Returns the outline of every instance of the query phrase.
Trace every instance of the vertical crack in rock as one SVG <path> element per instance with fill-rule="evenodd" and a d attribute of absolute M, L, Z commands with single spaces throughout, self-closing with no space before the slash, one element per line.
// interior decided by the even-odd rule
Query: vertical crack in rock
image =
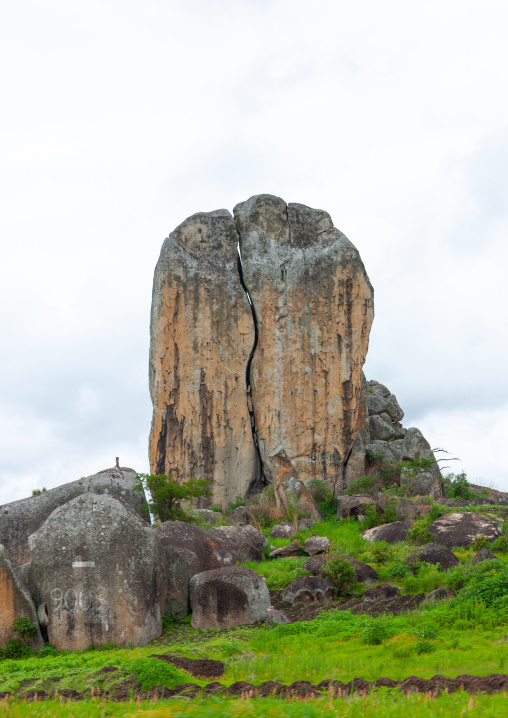
<path fill-rule="evenodd" d="M 154 276 L 151 321 L 150 354 L 150 389 L 153 406 L 153 414 L 149 445 L 151 473 L 171 474 L 178 482 L 192 478 L 211 481 L 214 501 L 225 505 L 237 495 L 245 496 L 260 474 L 253 440 L 245 382 L 246 370 L 255 340 L 255 331 L 250 304 L 241 283 L 238 268 L 238 236 L 232 216 L 226 209 L 193 215 L 176 228 L 164 242 Z"/>
<path fill-rule="evenodd" d="M 244 281 L 240 247 L 238 244 L 238 271 L 241 284 L 247 297 L 252 314 L 255 334 L 253 346 L 247 363 L 246 372 L 246 380 L 247 402 L 251 422 L 253 443 L 256 454 L 256 472 L 247 492 L 247 497 L 251 496 L 262 491 L 269 483 L 264 476 L 263 465 L 259 448 L 256 429 L 255 416 L 252 401 L 251 370 L 253 357 L 258 343 L 258 326 L 254 307 L 248 291 Z"/>

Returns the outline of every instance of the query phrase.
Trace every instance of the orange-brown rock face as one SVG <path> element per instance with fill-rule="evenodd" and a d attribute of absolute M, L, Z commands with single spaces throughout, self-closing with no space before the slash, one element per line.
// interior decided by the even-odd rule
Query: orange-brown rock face
<path fill-rule="evenodd" d="M 258 328 L 258 340 L 251 367 L 252 402 L 259 448 L 264 473 L 269 482 L 293 470 L 304 480 L 313 476 L 342 482 L 344 466 L 355 439 L 361 412 L 361 378 L 373 316 L 373 291 L 358 252 L 345 236 L 334 227 L 328 213 L 296 204 L 287 205 L 281 198 L 261 194 L 237 206 L 234 212 L 240 239 L 244 282 L 252 300 Z"/>
<path fill-rule="evenodd" d="M 255 333 L 251 310 L 238 273 L 238 236 L 231 214 L 224 209 L 214 212 L 196 214 L 185 221 L 165 240 L 155 272 L 152 305 L 150 358 L 150 389 L 154 409 L 149 448 L 151 473 L 171 473 L 175 479 L 182 481 L 192 478 L 210 480 L 213 486 L 213 500 L 223 503 L 245 494 L 259 472 L 247 402 L 246 369 L 254 345 Z"/>

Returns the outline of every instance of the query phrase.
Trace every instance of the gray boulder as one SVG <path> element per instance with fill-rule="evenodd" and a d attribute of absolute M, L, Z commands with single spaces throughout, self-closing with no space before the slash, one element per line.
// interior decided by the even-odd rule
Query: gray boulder
<path fill-rule="evenodd" d="M 369 416 L 383 414 L 387 414 L 393 422 L 400 422 L 404 416 L 404 413 L 400 407 L 396 398 L 385 386 L 373 380 L 367 382 L 368 404 Z"/>
<path fill-rule="evenodd" d="M 31 638 L 31 646 L 37 650 L 45 645 L 40 631 L 36 609 L 32 599 L 27 589 L 15 571 L 5 553 L 4 547 L 0 544 L 0 648 L 4 647 L 8 641 L 18 637 L 11 630 L 11 625 L 16 618 L 27 617 L 37 628 L 37 632 Z"/>
<path fill-rule="evenodd" d="M 28 537 L 39 529 L 53 511 L 76 497 L 87 493 L 117 497 L 122 499 L 145 520 L 149 518 L 144 492 L 133 489 L 137 483 L 135 470 L 127 468 L 112 468 L 49 490 L 41 492 L 41 494 L 0 506 L 0 542 L 4 545 L 6 554 L 14 565 L 20 565 L 30 561 L 30 552 L 28 546 Z"/>
<path fill-rule="evenodd" d="M 270 552 L 269 557 L 272 558 L 284 558 L 298 556 L 303 549 L 303 548 L 299 540 L 295 540 L 288 545 L 281 548 L 276 549 Z"/>
<path fill-rule="evenodd" d="M 210 510 L 211 509 L 194 509 L 190 512 L 198 519 L 203 522 L 208 524 L 215 525 L 224 518 L 223 517 L 222 513 Z"/>
<path fill-rule="evenodd" d="M 192 576 L 202 572 L 233 564 L 241 560 L 240 556 L 232 546 L 221 538 L 194 525 L 179 521 L 166 521 L 155 529 L 164 552 L 166 573 L 168 586 L 166 602 L 164 612 L 168 615 L 172 615 L 179 619 L 183 618 L 190 613 L 190 605 L 189 582 Z"/>
<path fill-rule="evenodd" d="M 392 444 L 396 443 L 378 440 L 371 440 L 369 444 L 366 445 L 365 450 L 367 460 L 370 462 L 380 461 L 385 462 L 392 462 L 397 460 L 397 454 L 392 451 Z"/>
<path fill-rule="evenodd" d="M 270 596 L 264 579 L 251 569 L 230 566 L 194 575 L 190 581 L 190 593 L 192 612 L 192 627 L 198 629 L 226 628 L 266 620 L 267 611 L 270 607 Z"/>
<path fill-rule="evenodd" d="M 436 602 L 446 599 L 449 595 L 447 589 L 443 587 L 441 587 L 429 593 L 426 598 L 427 601 Z"/>
<path fill-rule="evenodd" d="M 367 530 L 360 535 L 368 541 L 384 541 L 390 544 L 394 544 L 399 542 L 406 541 L 408 532 L 412 527 L 412 522 L 408 520 L 403 521 L 398 521 L 372 528 Z"/>
<path fill-rule="evenodd" d="M 429 530 L 433 537 L 434 542 L 450 548 L 455 547 L 468 547 L 475 538 L 479 536 L 487 536 L 491 541 L 501 535 L 501 529 L 497 521 L 486 517 L 480 514 L 469 512 L 457 513 L 446 514 L 440 517 L 429 526 Z"/>
<path fill-rule="evenodd" d="M 328 550 L 331 546 L 331 542 L 328 538 L 324 537 L 313 536 L 306 540 L 304 544 L 304 550 L 309 556 L 313 556 L 324 552 Z"/>
<path fill-rule="evenodd" d="M 311 576 L 301 576 L 285 586 L 283 590 L 283 600 L 292 603 L 299 603 L 307 605 L 323 605 L 329 602 L 333 599 L 335 587 L 332 581 L 319 577 Z"/>
<path fill-rule="evenodd" d="M 337 518 L 341 519 L 350 518 L 358 518 L 358 516 L 365 516 L 370 506 L 374 507 L 378 515 L 382 515 L 382 510 L 377 501 L 370 496 L 366 495 L 359 495 L 351 496 L 343 495 L 337 497 Z"/>
<path fill-rule="evenodd" d="M 225 542 L 232 547 L 238 556 L 240 562 L 255 561 L 262 561 L 264 557 L 264 552 L 268 542 L 264 536 L 251 525 L 243 526 L 224 526 L 213 528 L 208 531 L 209 534 Z"/>
<path fill-rule="evenodd" d="M 384 420 L 385 415 L 374 415 L 369 417 L 369 427 L 371 439 L 374 440 L 387 441 L 395 436 L 395 431 L 391 423 L 391 422 Z"/>
<path fill-rule="evenodd" d="M 282 611 L 278 610 L 271 606 L 267 612 L 267 616 L 265 622 L 266 626 L 271 626 L 290 623 L 287 617 Z"/>
<path fill-rule="evenodd" d="M 291 524 L 285 523 L 273 525 L 269 531 L 269 535 L 274 538 L 288 538 L 296 534 L 297 530 Z"/>
<path fill-rule="evenodd" d="M 31 572 L 40 600 L 47 608 L 49 641 L 59 649 L 82 650 L 92 644 L 99 645 L 112 642 L 119 644 L 144 645 L 162 633 L 161 611 L 165 606 L 166 582 L 162 551 L 155 530 L 123 501 L 108 495 L 86 493 L 72 500 L 52 513 L 38 531 L 29 537 L 29 546 L 32 557 Z"/>
<path fill-rule="evenodd" d="M 229 518 L 230 518 L 231 523 L 241 526 L 244 526 L 252 523 L 254 518 L 252 511 L 249 507 L 245 506 L 238 506 L 233 512 Z"/>
<path fill-rule="evenodd" d="M 473 560 L 473 566 L 483 561 L 487 560 L 491 560 L 496 558 L 495 554 L 489 549 L 482 549 L 477 552 Z"/>
<path fill-rule="evenodd" d="M 363 594 L 363 600 L 368 602 L 373 601 L 385 600 L 394 598 L 398 595 L 402 588 L 386 584 L 382 584 L 366 590 Z"/>
<path fill-rule="evenodd" d="M 347 556 L 342 556 L 354 567 L 356 581 L 362 583 L 371 583 L 379 580 L 379 574 L 373 567 L 361 561 Z M 329 559 L 328 555 L 315 555 L 302 564 L 302 568 L 311 574 L 317 576 L 325 577 L 326 569 L 326 565 Z"/>
<path fill-rule="evenodd" d="M 459 564 L 460 562 L 452 551 L 440 545 L 432 543 L 428 543 L 417 550 L 408 558 L 407 563 L 411 567 L 420 562 L 425 562 L 434 565 L 439 564 L 444 571 Z"/>
<path fill-rule="evenodd" d="M 314 525 L 314 524 L 318 522 L 314 519 L 310 518 L 302 518 L 304 519 L 300 519 L 297 523 L 297 531 L 299 532 L 307 529 Z"/>

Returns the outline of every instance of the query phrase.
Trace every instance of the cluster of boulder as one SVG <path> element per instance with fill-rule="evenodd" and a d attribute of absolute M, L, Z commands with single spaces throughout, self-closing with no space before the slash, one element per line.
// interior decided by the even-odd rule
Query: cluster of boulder
<path fill-rule="evenodd" d="M 161 634 L 163 612 L 183 619 L 193 609 L 193 626 L 201 628 L 220 627 L 266 619 L 271 600 L 264 580 L 253 571 L 235 566 L 237 562 L 262 560 L 267 541 L 253 526 L 218 526 L 206 531 L 196 526 L 178 521 L 167 521 L 154 528 L 149 522 L 144 494 L 138 489 L 135 471 L 117 467 L 0 508 L 0 648 L 14 637 L 11 627 L 15 618 L 26 616 L 38 628 L 32 642 L 34 647 L 42 647 L 47 640 L 58 648 L 79 649 L 106 643 L 144 645 Z"/>

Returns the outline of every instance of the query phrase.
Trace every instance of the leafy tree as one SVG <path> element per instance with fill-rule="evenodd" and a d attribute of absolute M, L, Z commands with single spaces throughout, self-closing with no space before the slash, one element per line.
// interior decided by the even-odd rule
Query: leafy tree
<path fill-rule="evenodd" d="M 147 501 L 150 513 L 154 515 L 162 522 L 169 520 L 189 520 L 187 515 L 181 506 L 181 501 L 188 501 L 197 498 L 211 496 L 210 485 L 209 481 L 192 479 L 179 483 L 173 479 L 171 475 L 159 475 L 137 474 L 139 482 L 135 488 L 147 491 L 151 498 Z"/>

